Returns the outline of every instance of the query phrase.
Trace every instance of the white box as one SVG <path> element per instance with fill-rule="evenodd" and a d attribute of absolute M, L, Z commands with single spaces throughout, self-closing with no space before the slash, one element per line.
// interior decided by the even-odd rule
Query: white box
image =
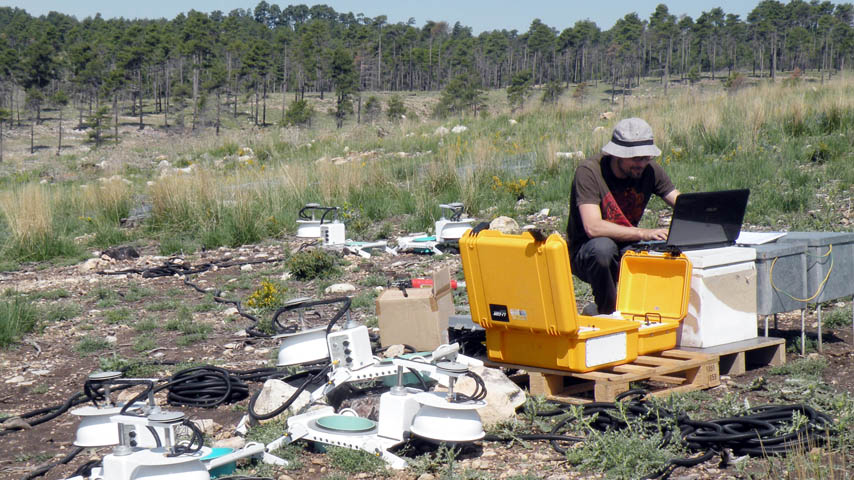
<path fill-rule="evenodd" d="M 757 308 L 755 250 L 751 248 L 735 247 L 717 248 L 684 252 L 693 265 L 688 312 L 677 333 L 677 346 L 709 347 L 753 338 L 757 336 Z"/>

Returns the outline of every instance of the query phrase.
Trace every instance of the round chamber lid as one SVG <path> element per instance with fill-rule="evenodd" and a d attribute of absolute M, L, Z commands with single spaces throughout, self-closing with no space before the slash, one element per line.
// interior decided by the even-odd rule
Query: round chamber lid
<path fill-rule="evenodd" d="M 347 415 L 331 415 L 322 417 L 316 420 L 317 426 L 331 431 L 348 432 L 364 432 L 372 430 L 376 427 L 376 422 L 366 418 Z"/>
<path fill-rule="evenodd" d="M 121 377 L 123 373 L 116 371 L 107 371 L 103 372 L 96 372 L 89 375 L 88 379 L 92 381 L 102 381 L 115 379 Z"/>
<path fill-rule="evenodd" d="M 175 423 L 179 422 L 184 419 L 185 415 L 181 412 L 171 411 L 167 411 L 165 412 L 155 413 L 148 416 L 148 419 L 152 422 L 167 424 Z"/>

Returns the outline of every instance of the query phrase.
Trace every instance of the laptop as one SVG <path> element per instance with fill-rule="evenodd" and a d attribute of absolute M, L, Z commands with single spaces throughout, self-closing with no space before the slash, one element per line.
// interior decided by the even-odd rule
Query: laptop
<path fill-rule="evenodd" d="M 654 242 L 642 242 L 636 245 L 642 248 L 658 250 L 691 250 L 724 247 L 734 245 L 742 226 L 749 195 L 749 189 L 688 193 L 682 193 L 677 197 L 666 241 Z"/>

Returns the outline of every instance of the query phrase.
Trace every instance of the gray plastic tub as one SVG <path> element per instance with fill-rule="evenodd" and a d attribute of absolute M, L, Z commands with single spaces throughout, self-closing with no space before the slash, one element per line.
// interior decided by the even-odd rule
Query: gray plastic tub
<path fill-rule="evenodd" d="M 808 284 L 807 277 L 807 245 L 803 243 L 770 243 L 751 247 L 756 250 L 757 291 L 757 314 L 762 315 L 767 315 L 796 310 L 804 307 L 806 303 L 795 299 L 807 299 Z"/>
<path fill-rule="evenodd" d="M 806 268 L 807 280 L 807 297 L 811 297 L 818 292 L 817 296 L 807 303 L 817 303 L 836 299 L 854 294 L 854 233 L 842 232 L 791 232 L 779 239 L 777 243 L 799 243 L 807 246 L 807 264 Z"/>

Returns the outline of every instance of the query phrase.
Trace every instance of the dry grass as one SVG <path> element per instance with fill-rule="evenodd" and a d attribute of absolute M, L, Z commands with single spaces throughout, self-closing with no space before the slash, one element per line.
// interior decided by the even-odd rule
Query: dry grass
<path fill-rule="evenodd" d="M 12 241 L 19 245 L 35 244 L 40 243 L 54 234 L 53 219 L 54 203 L 53 194 L 48 186 L 37 184 L 28 184 L 3 193 L 0 197 L 0 208 L 5 216 L 11 235 Z"/>

